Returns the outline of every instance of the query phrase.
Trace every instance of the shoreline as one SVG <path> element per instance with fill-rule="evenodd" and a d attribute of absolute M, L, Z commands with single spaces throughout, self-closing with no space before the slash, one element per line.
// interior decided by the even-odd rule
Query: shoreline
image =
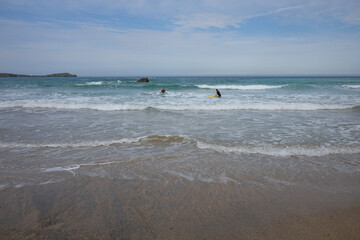
<path fill-rule="evenodd" d="M 67 181 L 43 185 L 27 186 L 19 188 L 8 188 L 0 191 L 0 239 L 7 239 L 354 239 L 360 235 L 360 203 L 356 194 L 342 194 L 319 192 L 312 192 L 292 187 L 278 191 L 274 188 L 268 188 L 240 185 L 232 183 L 207 183 L 187 180 L 177 177 L 169 176 L 162 180 L 124 180 L 94 177 L 69 177 Z"/>

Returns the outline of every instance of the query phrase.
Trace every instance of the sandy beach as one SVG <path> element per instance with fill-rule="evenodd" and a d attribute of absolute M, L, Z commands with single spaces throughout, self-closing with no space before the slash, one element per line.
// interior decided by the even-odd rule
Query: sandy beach
<path fill-rule="evenodd" d="M 280 192 L 270 188 L 245 187 L 234 183 L 207 183 L 187 180 L 182 178 L 170 176 L 162 180 L 126 180 L 83 177 L 71 177 L 65 182 L 43 185 L 4 189 L 0 193 L 0 239 L 7 239 L 360 239 L 360 204 L 354 195 L 343 196 L 305 191 L 290 187 Z"/>
<path fill-rule="evenodd" d="M 329 240 L 360 240 L 360 0 L 268 1 L 243 0 L 239 1 L 201 0 L 189 1 L 167 0 L 31 0 L 0 0 L 0 240 Z"/>

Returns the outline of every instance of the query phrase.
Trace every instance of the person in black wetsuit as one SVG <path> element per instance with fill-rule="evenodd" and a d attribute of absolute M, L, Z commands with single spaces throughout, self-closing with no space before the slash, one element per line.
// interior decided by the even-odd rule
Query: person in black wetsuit
<path fill-rule="evenodd" d="M 162 90 L 161 88 L 161 93 L 165 93 L 166 91 L 164 87 Z"/>
<path fill-rule="evenodd" d="M 221 97 L 221 94 L 217 88 L 216 90 L 216 94 L 217 92 L 218 97 Z"/>

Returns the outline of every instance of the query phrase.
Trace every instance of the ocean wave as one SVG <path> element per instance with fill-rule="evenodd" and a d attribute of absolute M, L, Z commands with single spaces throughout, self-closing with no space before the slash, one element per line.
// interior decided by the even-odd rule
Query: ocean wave
<path fill-rule="evenodd" d="M 66 171 L 72 173 L 75 177 L 75 170 L 77 170 L 83 167 L 102 166 L 117 164 L 128 163 L 133 161 L 135 160 L 132 160 L 128 161 L 116 161 L 98 162 L 83 163 L 77 164 L 72 164 L 65 166 L 59 166 L 46 168 L 42 168 L 42 170 L 41 171 L 45 173 L 58 172 L 62 172 Z M 48 182 L 44 183 L 47 184 Z M 53 182 L 55 181 L 50 181 Z"/>
<path fill-rule="evenodd" d="M 335 154 L 355 154 L 360 153 L 360 149 L 358 146 L 350 147 L 325 147 L 321 146 L 317 147 L 295 146 L 282 146 L 284 147 L 270 145 L 266 146 L 241 146 L 231 147 L 197 141 L 197 147 L 201 149 L 210 149 L 219 152 L 229 153 L 246 154 L 260 154 L 265 155 L 282 157 L 297 156 L 306 156 L 313 157 L 318 156 L 323 156 Z"/>
<path fill-rule="evenodd" d="M 95 82 L 87 82 L 83 84 L 75 84 L 78 86 L 95 86 L 104 85 L 105 84 L 104 81 L 97 81 Z"/>
<path fill-rule="evenodd" d="M 360 89 L 360 85 L 342 85 L 343 88 L 356 89 Z"/>
<path fill-rule="evenodd" d="M 305 111 L 328 110 L 342 110 L 351 109 L 355 106 L 341 105 L 320 104 L 302 103 L 235 103 L 231 104 L 223 104 L 201 105 L 201 104 L 189 106 L 158 106 L 154 109 L 164 110 L 185 111 L 185 110 L 208 111 L 220 111 L 237 110 L 241 111 L 242 110 L 249 110 L 272 111 Z"/>
<path fill-rule="evenodd" d="M 74 170 L 76 170 L 80 168 L 81 166 L 81 164 L 76 164 L 78 165 L 74 165 L 62 167 L 55 167 L 47 168 L 43 169 L 43 172 L 57 172 L 66 171 L 71 172 L 74 176 L 75 174 Z"/>
<path fill-rule="evenodd" d="M 0 147 L 5 148 L 76 148 L 93 147 L 108 146 L 118 144 L 122 144 L 138 142 L 143 137 L 140 137 L 136 138 L 125 138 L 117 140 L 99 141 L 83 141 L 79 142 L 57 143 L 24 143 L 8 142 L 4 142 L 0 143 Z"/>
<path fill-rule="evenodd" d="M 0 142 L 0 148 L 76 148 L 99 147 L 115 145 L 130 144 L 140 143 L 146 145 L 153 145 L 163 146 L 180 143 L 183 144 L 188 144 L 196 147 L 200 149 L 210 149 L 217 152 L 241 154 L 257 154 L 281 157 L 298 156 L 307 156 L 311 157 L 318 156 L 323 156 L 337 154 L 356 154 L 360 153 L 360 147 L 356 145 L 348 146 L 306 146 L 302 145 L 282 146 L 268 144 L 266 145 L 250 145 L 228 146 L 200 141 L 185 135 L 178 136 L 166 135 L 152 135 L 150 136 L 145 136 L 134 138 L 124 138 L 116 140 L 100 141 L 89 141 L 60 143 L 16 143 Z M 80 168 L 80 165 L 72 165 L 65 168 L 61 167 L 61 168 L 56 167 L 46 170 L 46 172 L 59 171 L 71 171 Z M 105 165 L 119 162 L 113 162 L 99 163 L 94 163 L 82 164 L 85 165 Z"/>
<path fill-rule="evenodd" d="M 182 142 L 190 139 L 186 136 L 174 136 L 166 135 L 162 136 L 156 135 L 149 136 L 145 136 L 133 138 L 124 138 L 116 140 L 94 141 L 66 142 L 68 143 L 28 143 L 6 142 L 0 142 L 0 147 L 5 148 L 77 148 L 96 147 L 109 146 L 114 145 L 129 144 L 133 143 L 140 142 L 148 144 L 166 144 L 177 143 Z"/>
<path fill-rule="evenodd" d="M 73 164 L 66 166 L 61 166 L 46 168 L 42 168 L 42 172 L 55 172 L 68 171 L 75 175 L 74 169 L 75 170 L 82 168 L 80 167 L 93 166 L 98 166 L 111 165 L 113 164 L 124 163 L 120 161 L 109 161 L 107 162 L 94 162 L 78 164 Z"/>
<path fill-rule="evenodd" d="M 214 89 L 221 89 L 240 90 L 259 90 L 276 89 L 281 88 L 286 86 L 288 85 L 210 85 L 203 84 L 199 85 L 195 85 L 199 88 Z"/>
<path fill-rule="evenodd" d="M 208 103 L 199 103 L 193 104 L 189 103 L 183 104 L 170 104 L 162 103 L 164 104 L 151 105 L 144 103 L 135 104 L 127 103 L 129 104 L 106 103 L 101 104 L 99 103 L 62 103 L 40 102 L 6 102 L 0 103 L 0 108 L 14 108 L 37 109 L 50 109 L 73 110 L 86 110 L 109 111 L 132 111 L 155 110 L 178 111 L 211 111 L 234 110 L 253 110 L 276 111 L 305 111 L 328 110 L 338 110 L 357 109 L 357 105 L 326 104 L 304 103 L 299 102 L 297 103 L 282 103 L 278 102 L 260 103 L 227 102 L 216 102 L 215 105 L 213 99 L 208 101 Z"/>
<path fill-rule="evenodd" d="M 83 109 L 103 111 L 111 111 L 134 110 L 145 110 L 150 106 L 142 105 L 142 106 L 126 104 L 116 104 L 106 103 L 102 104 L 96 103 L 93 104 L 89 103 L 65 103 L 43 102 L 33 101 L 35 102 L 26 101 L 28 102 L 8 102 L 0 103 L 0 108 L 16 108 L 39 109 L 50 109 L 73 110 L 79 110 Z"/>

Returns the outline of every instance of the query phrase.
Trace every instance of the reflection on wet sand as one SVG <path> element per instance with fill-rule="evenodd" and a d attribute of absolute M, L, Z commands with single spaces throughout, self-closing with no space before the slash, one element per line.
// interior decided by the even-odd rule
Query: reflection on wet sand
<path fill-rule="evenodd" d="M 317 191 L 296 187 L 290 185 L 279 190 L 269 184 L 268 187 L 242 184 L 231 182 L 223 183 L 191 181 L 181 177 L 169 175 L 162 179 L 144 180 L 127 180 L 93 177 L 70 177 L 64 182 L 15 188 L 7 188 L 0 191 L 0 239 L 7 239 L 356 239 L 360 234 L 360 211 L 359 196 L 352 194 L 341 194 L 323 191 Z"/>

